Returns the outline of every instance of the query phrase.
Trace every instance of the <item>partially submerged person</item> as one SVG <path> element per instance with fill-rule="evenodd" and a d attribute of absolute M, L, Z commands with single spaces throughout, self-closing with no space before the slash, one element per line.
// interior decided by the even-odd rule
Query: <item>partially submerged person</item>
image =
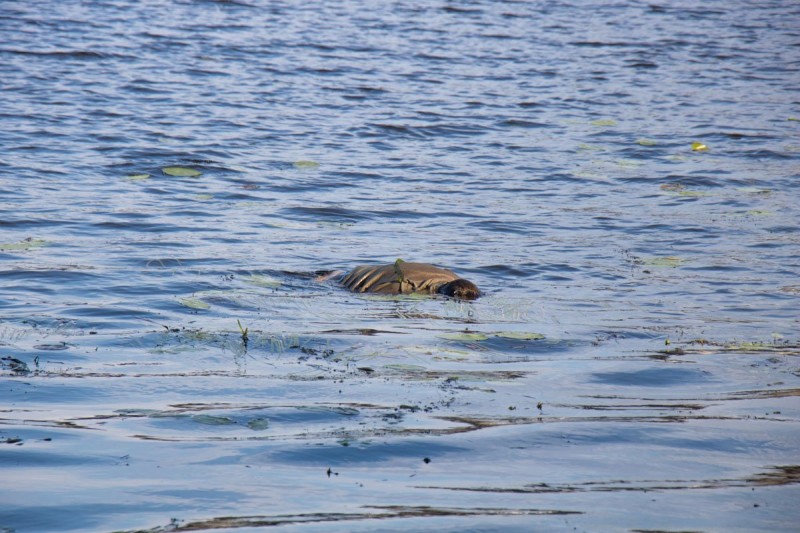
<path fill-rule="evenodd" d="M 472 282 L 461 278 L 449 270 L 436 267 L 430 264 L 406 262 L 399 258 L 395 263 L 387 265 L 370 265 L 358 266 L 340 278 L 340 282 L 351 291 L 362 293 L 393 294 L 406 294 L 417 293 L 440 294 L 464 300 L 474 300 L 482 294 Z"/>

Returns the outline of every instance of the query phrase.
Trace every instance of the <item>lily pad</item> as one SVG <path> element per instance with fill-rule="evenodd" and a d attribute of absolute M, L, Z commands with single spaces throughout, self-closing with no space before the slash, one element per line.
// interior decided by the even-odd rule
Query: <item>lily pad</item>
<path fill-rule="evenodd" d="M 210 305 L 202 300 L 195 298 L 188 298 L 181 298 L 177 301 L 182 305 L 194 309 L 205 310 L 210 309 Z"/>
<path fill-rule="evenodd" d="M 0 243 L 0 250 L 5 251 L 23 251 L 41 247 L 47 246 L 50 242 L 40 239 L 29 238 L 15 243 Z"/>
<path fill-rule="evenodd" d="M 200 201 L 206 201 L 211 200 L 214 198 L 212 194 L 198 194 L 194 196 L 194 199 Z"/>
<path fill-rule="evenodd" d="M 709 150 L 708 146 L 701 142 L 693 142 L 690 148 L 694 151 L 707 151 Z"/>
<path fill-rule="evenodd" d="M 192 168 L 176 166 L 171 166 L 162 168 L 162 172 L 167 175 L 175 177 L 196 177 L 201 176 L 202 172 Z"/>
<path fill-rule="evenodd" d="M 498 337 L 516 340 L 540 340 L 545 339 L 545 335 L 539 333 L 519 332 L 501 332 L 495 333 L 495 336 Z"/>
<path fill-rule="evenodd" d="M 636 140 L 636 143 L 642 146 L 646 146 L 648 147 L 657 145 L 656 141 L 649 139 L 645 138 L 641 138 Z"/>
<path fill-rule="evenodd" d="M 489 337 L 483 333 L 463 332 L 458 333 L 451 333 L 439 335 L 438 337 L 446 340 L 461 341 L 466 341 L 470 342 L 475 341 L 483 341 L 488 339 Z"/>
<path fill-rule="evenodd" d="M 298 160 L 293 163 L 293 166 L 298 169 L 314 169 L 319 168 L 320 164 L 317 162 L 309 160 Z"/>
<path fill-rule="evenodd" d="M 135 174 L 126 176 L 125 179 L 129 181 L 141 181 L 149 179 L 152 175 L 145 173 L 141 174 Z"/>
<path fill-rule="evenodd" d="M 593 126 L 602 127 L 609 127 L 616 126 L 617 124 L 616 120 L 610 119 L 597 119 L 599 120 L 594 120 L 589 123 Z"/>

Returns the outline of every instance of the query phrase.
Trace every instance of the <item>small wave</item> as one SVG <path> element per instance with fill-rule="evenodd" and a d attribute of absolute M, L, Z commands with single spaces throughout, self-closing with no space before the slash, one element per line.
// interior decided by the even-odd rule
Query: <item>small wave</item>
<path fill-rule="evenodd" d="M 362 136 L 369 136 L 409 137 L 422 139 L 436 137 L 458 137 L 482 135 L 487 133 L 490 129 L 482 126 L 469 125 L 463 124 L 449 124 L 421 125 L 417 126 L 401 124 L 381 123 L 368 123 L 369 130 L 363 133 Z"/>
<path fill-rule="evenodd" d="M 13 49 L 6 48 L 0 49 L 0 53 L 6 53 L 18 55 L 64 58 L 87 59 L 102 59 L 109 58 L 130 60 L 135 58 L 125 54 L 104 52 L 100 52 L 92 50 L 35 50 Z"/>
<path fill-rule="evenodd" d="M 542 128 L 550 128 L 554 126 L 551 124 L 536 122 L 520 119 L 506 119 L 499 124 L 502 126 L 537 129 Z"/>
<path fill-rule="evenodd" d="M 334 207 L 299 207 L 293 207 L 285 208 L 280 211 L 286 215 L 292 215 L 307 220 L 317 220 L 345 222 L 355 222 L 372 219 L 370 212 Z"/>

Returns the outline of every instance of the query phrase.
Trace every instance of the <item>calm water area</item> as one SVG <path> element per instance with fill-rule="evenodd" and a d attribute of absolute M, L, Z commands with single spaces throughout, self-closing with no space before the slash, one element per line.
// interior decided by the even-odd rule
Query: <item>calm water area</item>
<path fill-rule="evenodd" d="M 261 0 L 2 1 L 0 15 L 0 532 L 69 531 L 226 531 L 797 532 L 800 516 L 800 5 L 796 1 L 436 0 L 290 2 Z M 440 264 L 477 283 L 485 295 L 472 303 L 439 297 L 356 295 L 315 273 L 399 259 Z"/>

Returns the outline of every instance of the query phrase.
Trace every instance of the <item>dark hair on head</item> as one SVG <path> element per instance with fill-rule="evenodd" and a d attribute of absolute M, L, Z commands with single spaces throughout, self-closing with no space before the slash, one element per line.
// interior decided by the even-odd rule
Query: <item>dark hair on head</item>
<path fill-rule="evenodd" d="M 457 279 L 441 286 L 438 290 L 438 292 L 447 296 L 465 300 L 473 300 L 478 298 L 482 294 L 476 285 L 469 281 L 464 279 Z"/>

